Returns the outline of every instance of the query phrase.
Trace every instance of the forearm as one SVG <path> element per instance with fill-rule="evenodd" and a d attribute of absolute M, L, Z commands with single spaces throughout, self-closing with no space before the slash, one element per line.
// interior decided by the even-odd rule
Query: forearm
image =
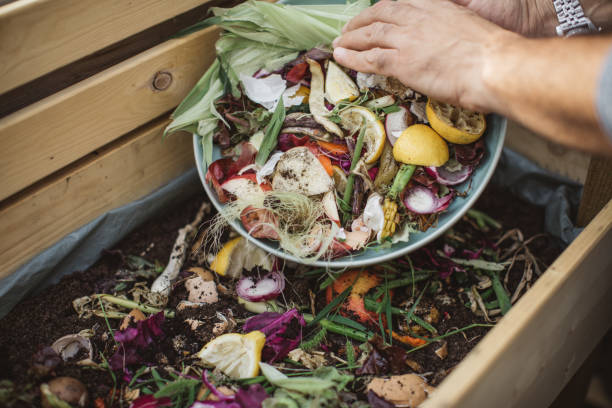
<path fill-rule="evenodd" d="M 612 144 L 601 128 L 596 105 L 598 88 L 604 61 L 612 46 L 612 37 L 587 37 L 563 39 L 527 39 L 504 31 L 491 40 L 482 74 L 484 92 L 473 100 L 482 110 L 492 110 L 523 123 L 538 133 L 554 141 L 588 151 L 612 154 Z"/>

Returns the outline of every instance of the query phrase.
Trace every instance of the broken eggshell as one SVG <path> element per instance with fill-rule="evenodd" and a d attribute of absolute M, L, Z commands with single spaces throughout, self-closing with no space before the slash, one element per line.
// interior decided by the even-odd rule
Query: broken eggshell
<path fill-rule="evenodd" d="M 423 378 L 415 374 L 404 374 L 406 375 L 393 376 L 388 379 L 378 378 L 374 378 L 367 386 L 366 391 L 372 391 L 380 397 L 397 406 L 408 407 L 416 407 L 424 401 L 427 397 L 435 388 L 428 385 Z"/>
<path fill-rule="evenodd" d="M 61 357 L 63 361 L 67 361 L 77 356 L 82 349 L 86 352 L 89 359 L 93 359 L 93 352 L 90 340 L 78 334 L 70 334 L 57 339 L 50 347 Z"/>
<path fill-rule="evenodd" d="M 185 283 L 185 287 L 188 292 L 188 301 L 195 303 L 206 304 L 216 303 L 219 299 L 215 281 L 205 281 L 199 276 L 186 280 Z"/>

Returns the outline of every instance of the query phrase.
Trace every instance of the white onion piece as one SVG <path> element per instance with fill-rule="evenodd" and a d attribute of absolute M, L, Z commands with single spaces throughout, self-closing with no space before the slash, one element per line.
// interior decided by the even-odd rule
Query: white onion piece
<path fill-rule="evenodd" d="M 460 167 L 456 170 L 450 170 L 445 163 L 445 165 L 438 167 L 431 166 L 429 167 L 425 167 L 426 172 L 433 177 L 435 177 L 438 183 L 444 185 L 456 185 L 461 183 L 468 179 L 472 173 L 474 167 L 470 166 L 463 166 L 459 164 Z"/>
<path fill-rule="evenodd" d="M 430 214 L 439 212 L 445 210 L 449 205 L 453 197 L 452 193 L 440 198 L 439 198 L 430 190 L 422 186 L 413 186 L 406 194 L 403 201 L 406 208 L 415 213 L 420 214 Z"/>
<path fill-rule="evenodd" d="M 252 302 L 260 302 L 278 297 L 284 289 L 285 285 L 285 278 L 280 272 L 271 272 L 259 280 L 258 281 L 252 277 L 242 277 L 238 282 L 236 286 L 236 292 L 239 297 Z"/>
<path fill-rule="evenodd" d="M 392 146 L 394 145 L 396 141 L 404 130 L 408 127 L 408 112 L 406 108 L 400 106 L 398 111 L 387 114 L 385 122 L 385 128 L 388 139 Z"/>

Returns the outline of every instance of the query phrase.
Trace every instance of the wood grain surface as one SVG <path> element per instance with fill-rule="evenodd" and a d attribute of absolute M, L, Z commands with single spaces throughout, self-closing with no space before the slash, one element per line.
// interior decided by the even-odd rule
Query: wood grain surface
<path fill-rule="evenodd" d="M 0 201 L 145 123 L 176 106 L 193 86 L 215 58 L 214 43 L 218 36 L 218 28 L 211 27 L 183 38 L 170 40 L 49 97 L 0 120 Z"/>
<path fill-rule="evenodd" d="M 146 195 L 182 174 L 194 166 L 192 140 L 186 133 L 172 135 L 162 143 L 161 134 L 168 121 L 162 118 L 112 143 L 99 151 L 89 155 L 49 178 L 42 181 L 0 204 L 0 279 L 14 272 L 19 266 L 63 237 L 109 210 L 125 205 Z"/>
<path fill-rule="evenodd" d="M 21 0 L 0 7 L 0 53 L 3 57 L 0 61 L 0 94 L 72 62 L 143 30 L 207 2 L 209 0 L 182 0 L 178 1 L 150 0 L 127 1 L 123 0 Z"/>
<path fill-rule="evenodd" d="M 612 258 L 609 253 L 612 246 L 612 200 L 548 269 L 534 285 L 451 373 L 424 404 L 423 408 L 524 407 L 548 407 L 582 364 L 612 324 L 608 314 L 612 307 Z"/>

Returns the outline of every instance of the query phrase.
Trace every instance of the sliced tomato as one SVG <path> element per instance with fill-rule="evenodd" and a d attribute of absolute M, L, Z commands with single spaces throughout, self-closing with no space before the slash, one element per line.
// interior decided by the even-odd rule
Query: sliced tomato
<path fill-rule="evenodd" d="M 221 184 L 238 173 L 241 169 L 250 164 L 254 163 L 254 161 L 257 151 L 254 146 L 247 142 L 243 142 L 240 146 L 240 156 L 235 160 L 230 157 L 223 158 L 215 161 L 209 166 L 205 177 L 206 181 L 210 183 L 216 191 L 220 201 L 223 203 L 227 202 L 229 198 L 224 192 L 221 186 Z"/>
<path fill-rule="evenodd" d="M 250 235 L 256 238 L 264 238 L 276 240 L 280 238 L 275 228 L 273 227 L 278 226 L 278 221 L 274 215 L 267 209 L 256 208 L 252 206 L 248 206 L 241 212 L 241 221 L 244 227 Z"/>

